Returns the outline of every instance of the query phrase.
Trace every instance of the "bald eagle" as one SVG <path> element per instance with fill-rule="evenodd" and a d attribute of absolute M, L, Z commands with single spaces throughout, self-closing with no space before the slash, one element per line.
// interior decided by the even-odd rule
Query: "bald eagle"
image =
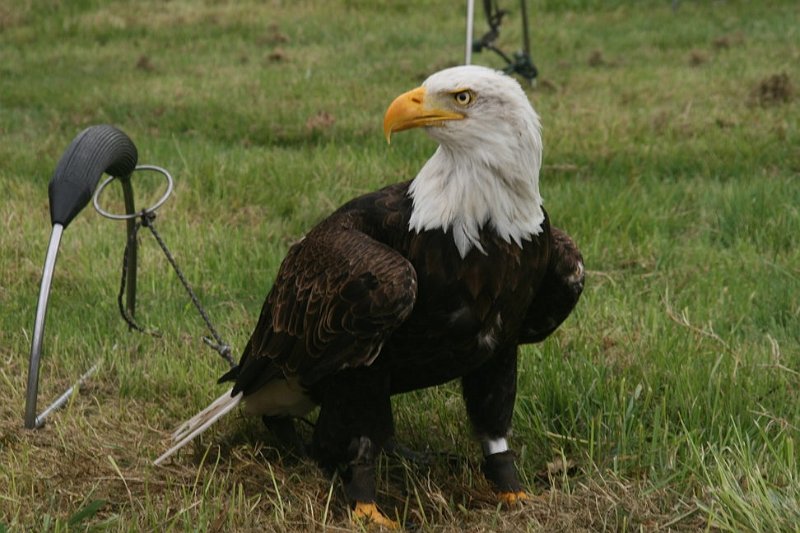
<path fill-rule="evenodd" d="M 551 226 L 539 190 L 542 143 L 539 118 L 516 80 L 489 68 L 467 66 L 446 69 L 430 76 L 423 85 L 396 98 L 385 113 L 384 131 L 388 141 L 394 132 L 421 127 L 440 145 L 412 181 L 392 185 L 349 201 L 317 225 L 287 252 L 239 364 L 219 380 L 234 382 L 232 389 L 174 433 L 177 444 L 156 461 L 160 462 L 243 400 L 245 413 L 263 416 L 268 426 L 292 433 L 291 420 L 320 406 L 309 452 L 322 466 L 341 469 L 346 494 L 355 514 L 389 526 L 394 524 L 375 508 L 375 455 L 393 439 L 391 396 L 460 379 L 468 416 L 484 454 L 483 472 L 503 500 L 510 503 L 525 498 L 507 440 L 515 401 L 518 345 L 543 341 L 571 313 L 583 289 L 584 271 L 581 253 L 567 234 Z"/>

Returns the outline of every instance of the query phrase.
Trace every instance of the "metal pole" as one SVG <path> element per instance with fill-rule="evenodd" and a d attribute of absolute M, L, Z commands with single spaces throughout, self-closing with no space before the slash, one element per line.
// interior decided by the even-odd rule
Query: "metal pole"
<path fill-rule="evenodd" d="M 471 62 L 473 43 L 474 15 L 474 0 L 467 0 L 467 10 L 466 33 L 465 65 L 470 65 Z"/>
<path fill-rule="evenodd" d="M 523 46 L 526 57 L 530 59 L 530 41 L 528 25 L 528 21 L 527 0 L 521 0 L 521 16 L 522 20 L 523 40 Z"/>
<path fill-rule="evenodd" d="M 128 247 L 126 289 L 126 308 L 131 318 L 135 317 L 137 279 L 137 267 L 138 245 L 136 237 L 136 219 L 132 217 L 126 220 Z M 126 213 L 131 214 L 135 213 L 134 195 L 131 180 L 131 175 L 120 179 L 122 186 Z"/>
<path fill-rule="evenodd" d="M 35 427 L 37 429 L 44 425 L 46 419 L 50 414 L 59 409 L 69 400 L 75 389 L 80 387 L 85 381 L 95 373 L 98 368 L 100 363 L 98 361 L 86 372 L 82 375 L 76 383 L 71 386 L 49 406 L 39 415 L 35 417 L 34 429 Z"/>
<path fill-rule="evenodd" d="M 45 260 L 42 276 L 35 320 L 29 365 L 25 420 L 25 428 L 35 429 L 37 420 L 36 415 L 39 371 L 42 343 L 44 332 L 48 300 L 59 246 L 64 227 L 57 222 L 52 228 L 51 236 Z"/>

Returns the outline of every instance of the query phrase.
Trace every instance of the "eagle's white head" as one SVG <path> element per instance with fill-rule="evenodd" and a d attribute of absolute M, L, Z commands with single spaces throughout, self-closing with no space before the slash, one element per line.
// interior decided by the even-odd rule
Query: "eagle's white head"
<path fill-rule="evenodd" d="M 422 86 L 397 97 L 386 112 L 384 130 L 388 140 L 393 132 L 424 126 L 427 133 L 439 143 L 438 149 L 422 168 L 410 186 L 413 208 L 409 226 L 415 231 L 438 229 L 451 230 L 458 250 L 463 258 L 474 247 L 483 252 L 479 231 L 487 225 L 506 241 L 522 246 L 522 240 L 540 233 L 544 215 L 538 184 L 542 155 L 542 144 L 539 118 L 518 82 L 501 72 L 478 66 L 461 66 L 434 73 Z"/>

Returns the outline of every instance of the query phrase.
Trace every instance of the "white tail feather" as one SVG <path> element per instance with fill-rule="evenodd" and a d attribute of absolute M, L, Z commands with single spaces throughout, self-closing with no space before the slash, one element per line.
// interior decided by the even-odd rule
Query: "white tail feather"
<path fill-rule="evenodd" d="M 194 416 L 182 424 L 173 432 L 171 437 L 173 441 L 179 441 L 187 434 L 193 430 L 197 425 L 211 416 L 219 409 L 235 400 L 235 397 L 231 396 L 232 389 L 229 389 L 220 396 L 205 408 Z"/>
<path fill-rule="evenodd" d="M 179 426 L 172 435 L 172 441 L 177 443 L 154 461 L 154 465 L 159 465 L 164 461 L 207 429 L 223 416 L 236 407 L 243 397 L 243 393 L 239 392 L 236 396 L 231 396 L 232 389 L 229 389 L 203 410 Z"/>

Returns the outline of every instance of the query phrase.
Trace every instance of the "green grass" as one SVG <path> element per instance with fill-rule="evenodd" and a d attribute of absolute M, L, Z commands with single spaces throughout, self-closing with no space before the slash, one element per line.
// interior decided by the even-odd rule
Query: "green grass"
<path fill-rule="evenodd" d="M 309 463 L 282 459 L 258 421 L 232 415 L 164 469 L 151 466 L 172 427 L 221 392 L 214 382 L 225 366 L 200 340 L 204 327 L 152 239 L 142 235 L 138 319 L 164 334 L 157 339 L 128 332 L 115 309 L 125 227 L 85 210 L 65 232 L 51 297 L 40 386 L 40 405 L 55 397 L 98 358 L 102 369 L 40 432 L 22 430 L 27 362 L 38 285 L 49 229 L 46 185 L 63 150 L 80 130 L 94 123 L 115 123 L 135 139 L 142 162 L 165 166 L 176 178 L 176 193 L 160 212 L 157 224 L 223 335 L 238 351 L 245 342 L 287 246 L 339 204 L 357 194 L 413 176 L 435 147 L 420 131 L 402 134 L 387 148 L 379 126 L 391 98 L 462 57 L 464 13 L 459 3 L 424 1 L 256 2 L 0 1 L 0 353 L 0 530 L 336 530 L 349 527 L 340 487 Z M 498 510 L 479 471 L 479 452 L 469 433 L 457 384 L 395 398 L 398 436 L 411 447 L 448 452 L 426 469 L 382 460 L 379 501 L 384 509 L 425 530 L 644 530 L 798 531 L 800 484 L 796 447 L 800 429 L 800 13 L 794 1 L 681 2 L 674 12 L 669 1 L 615 2 L 538 0 L 531 3 L 534 56 L 542 78 L 529 94 L 544 123 L 545 163 L 541 186 L 552 220 L 577 239 L 590 270 L 584 295 L 573 317 L 545 344 L 523 349 L 513 440 L 524 478 L 536 496 L 522 509 Z M 512 51 L 520 42 L 516 6 L 512 1 L 501 44 Z M 156 176 L 135 176 L 140 204 L 161 194 Z M 775 100 L 765 88 L 770 77 L 785 74 L 790 82 Z M 121 196 L 114 186 L 109 202 L 119 208 Z M 499 67 L 494 57 L 482 55 L 475 60 Z"/>

